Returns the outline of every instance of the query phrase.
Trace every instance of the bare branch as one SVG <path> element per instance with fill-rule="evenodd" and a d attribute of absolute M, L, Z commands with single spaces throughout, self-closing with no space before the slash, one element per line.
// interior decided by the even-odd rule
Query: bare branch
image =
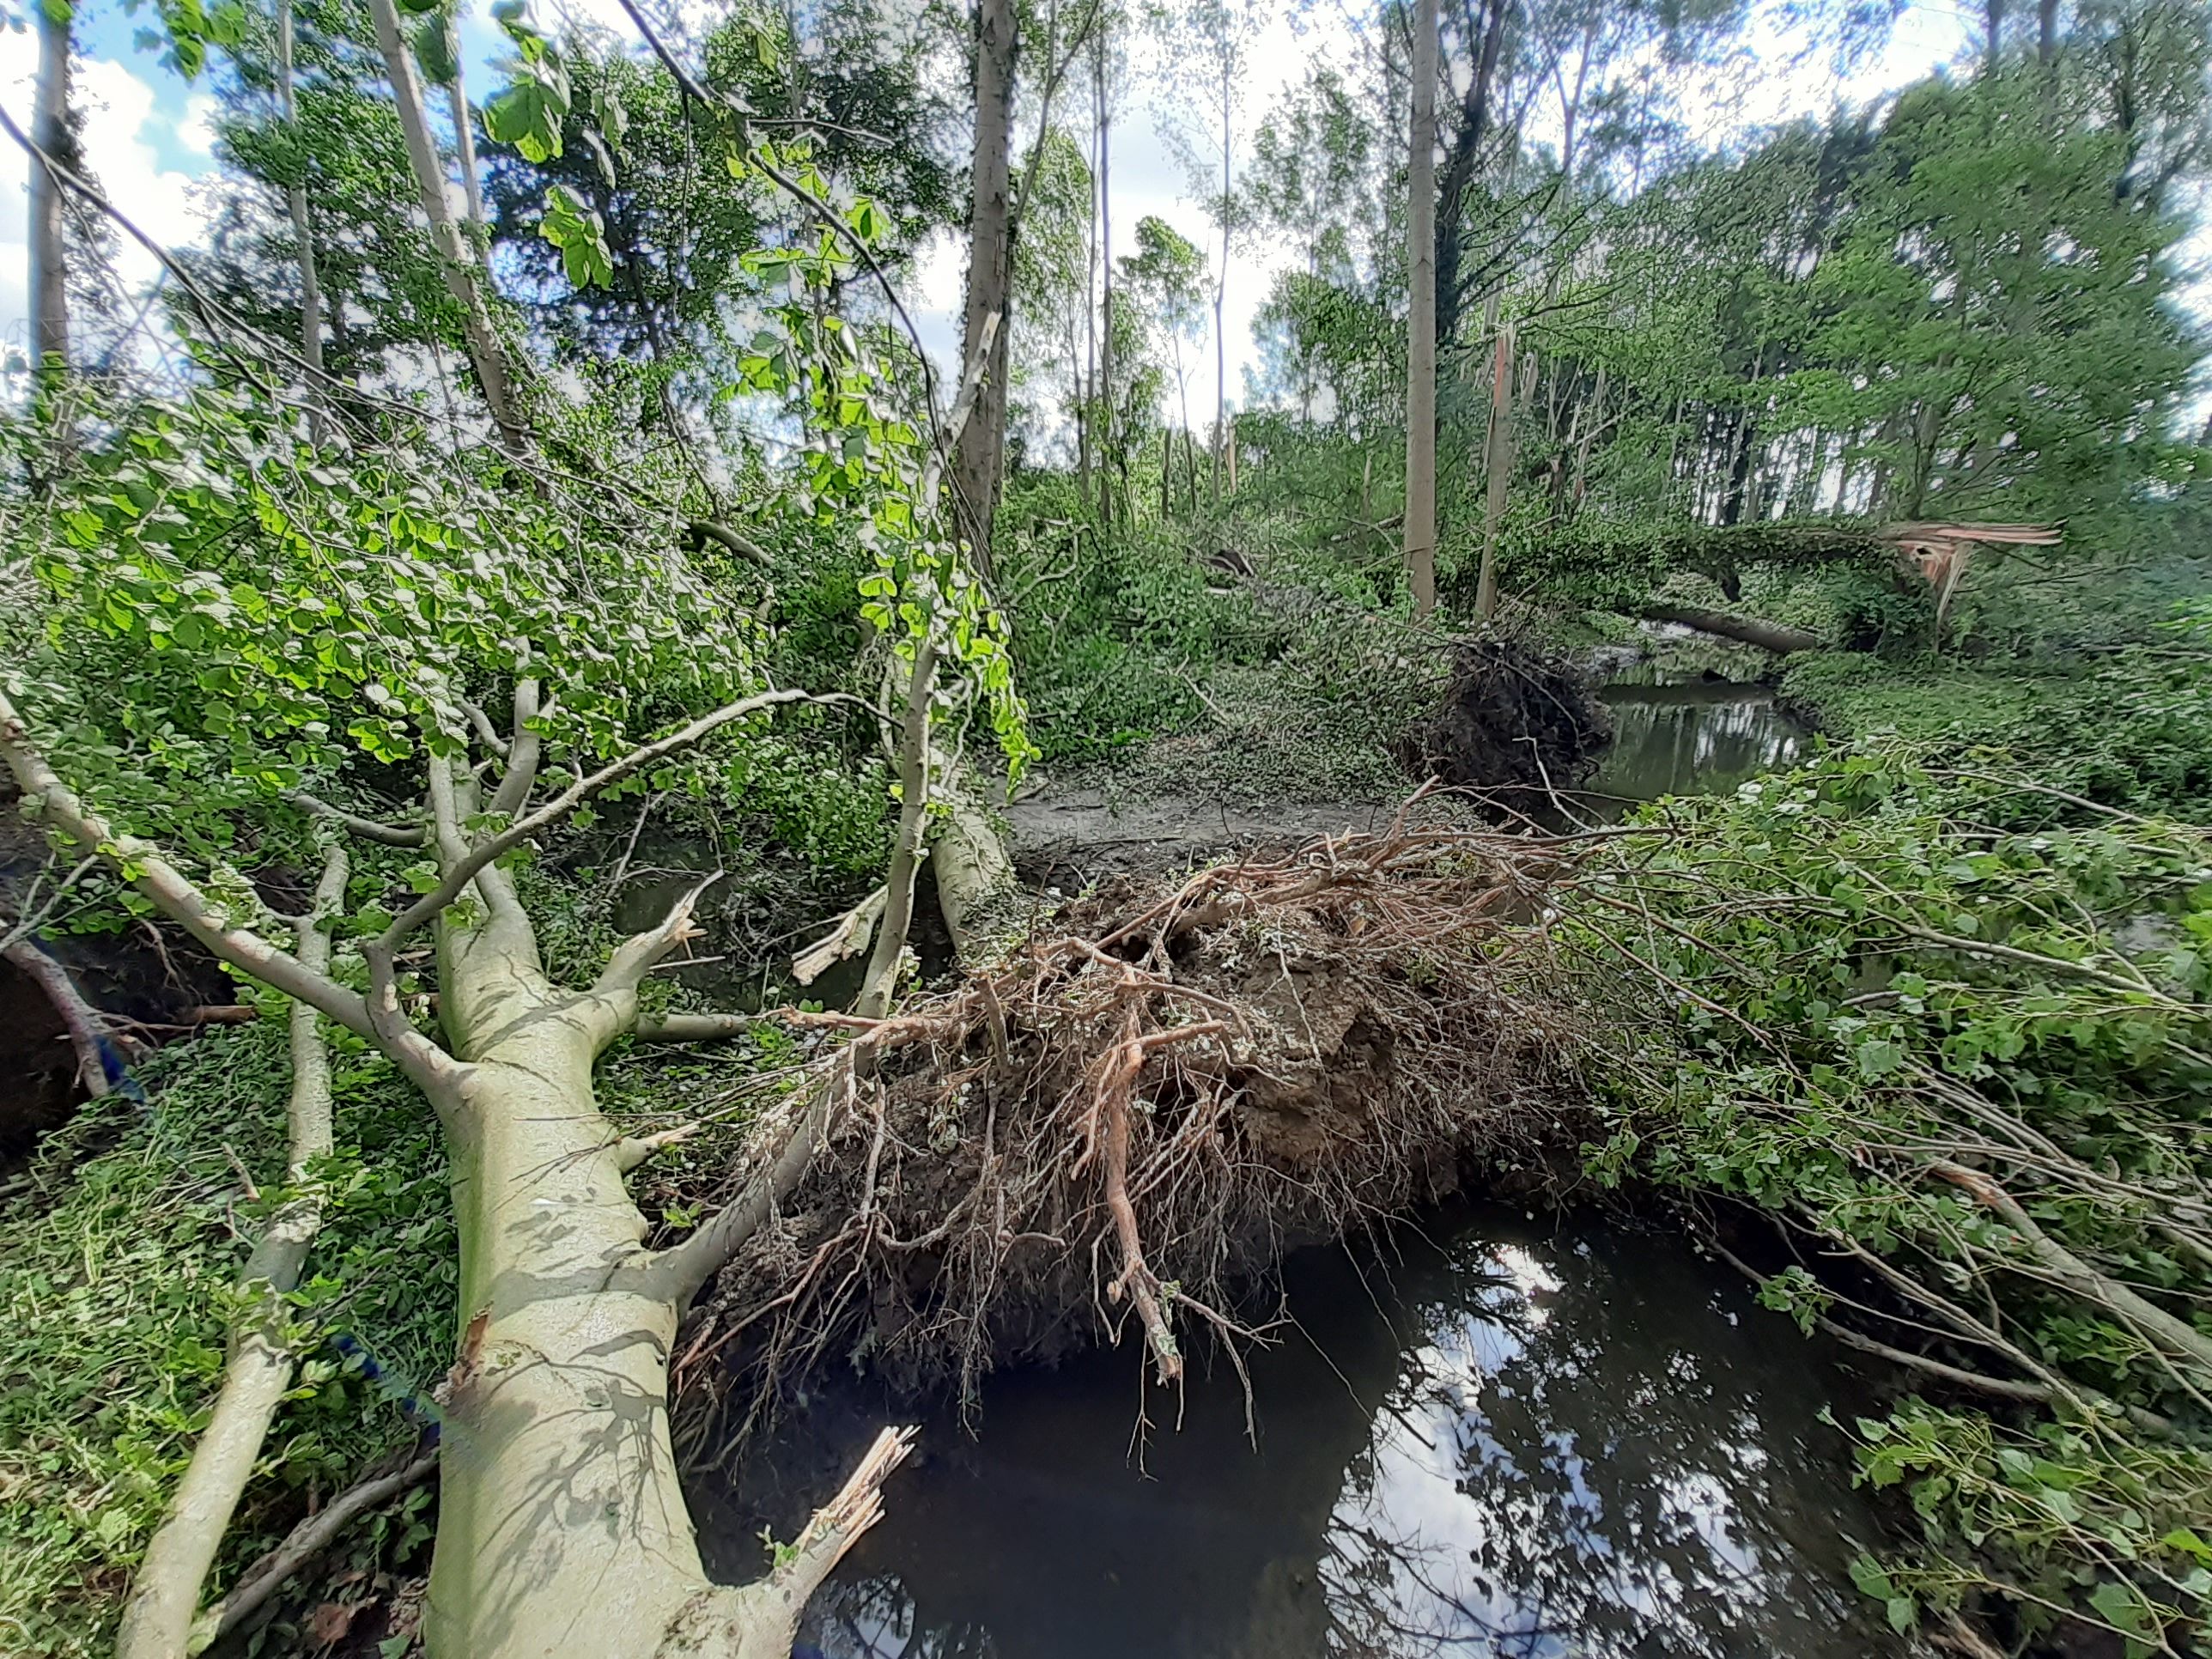
<path fill-rule="evenodd" d="M 695 1122 L 689 1122 L 643 1137 L 623 1137 L 617 1145 L 617 1155 L 619 1169 L 626 1174 L 636 1169 L 663 1150 L 681 1144 L 696 1134 L 702 1126 Z"/>
<path fill-rule="evenodd" d="M 91 1098 L 102 1098 L 111 1091 L 101 1044 L 106 1034 L 102 1017 L 81 994 L 67 968 L 30 938 L 19 938 L 0 950 L 0 957 L 39 985 L 62 1020 L 76 1054 L 80 1079 Z"/>
<path fill-rule="evenodd" d="M 645 1269 L 645 1292 L 672 1302 L 680 1310 L 765 1222 L 777 1202 L 795 1188 L 825 1134 L 836 1101 L 851 1088 L 850 1059 L 832 1075 L 811 1085 L 795 1121 L 773 1158 L 752 1177 L 743 1192 L 685 1240 L 655 1257 Z"/>
<path fill-rule="evenodd" d="M 593 995 L 611 996 L 635 993 L 646 973 L 677 945 L 700 936 L 702 931 L 694 923 L 693 914 L 698 900 L 708 888 L 723 878 L 719 870 L 698 882 L 677 901 L 661 923 L 651 930 L 630 936 L 619 945 L 592 988 Z"/>
<path fill-rule="evenodd" d="M 283 798 L 290 804 L 312 815 L 326 819 L 363 838 L 393 847 L 420 848 L 428 843 L 427 826 L 390 824 L 352 813 L 303 792 L 293 792 Z"/>
<path fill-rule="evenodd" d="M 241 1312 L 234 1324 L 230 1352 L 209 1423 L 137 1574 L 118 1640 L 118 1659 L 163 1659 L 185 1652 L 203 1585 L 294 1375 L 294 1358 L 283 1341 L 289 1311 L 283 1297 L 296 1285 L 323 1218 L 322 1194 L 311 1182 L 310 1170 L 332 1147 L 331 1074 L 314 1009 L 296 1000 L 291 1007 L 288 1181 L 301 1189 L 278 1210 L 248 1259 L 240 1278 Z M 319 970 L 328 965 L 331 942 L 325 925 L 341 908 L 347 872 L 346 854 L 336 847 L 328 851 L 311 914 L 299 923 L 296 947 L 301 962 Z"/>
<path fill-rule="evenodd" d="M 665 758 L 694 744 L 725 726 L 771 707 L 800 702 L 858 701 L 833 696 L 821 696 L 799 690 L 780 690 L 757 694 L 700 717 L 668 736 L 643 745 L 593 774 L 578 779 L 549 803 L 481 842 L 447 869 L 438 886 L 404 910 L 375 942 L 379 951 L 394 955 L 407 939 L 457 899 L 479 872 L 538 833 L 561 821 L 589 798 Z"/>
<path fill-rule="evenodd" d="M 672 1013 L 653 1016 L 640 1013 L 633 1033 L 639 1041 L 674 1043 L 725 1040 L 745 1035 L 759 1023 L 756 1016 L 732 1012 Z"/>
<path fill-rule="evenodd" d="M 539 715 L 539 683 L 534 677 L 518 679 L 513 695 L 512 738 L 504 747 L 507 764 L 500 786 L 489 804 L 489 811 L 512 818 L 525 811 L 536 780 L 542 751 L 542 738 L 531 724 Z"/>
<path fill-rule="evenodd" d="M 238 927 L 148 842 L 118 835 L 63 782 L 27 736 L 22 720 L 5 695 L 0 692 L 0 748 L 27 804 L 33 803 L 43 822 L 100 855 L 216 957 L 258 981 L 314 1007 L 349 1030 L 374 1040 L 380 1038 L 365 999 L 247 929 Z M 417 1036 L 423 1048 L 435 1054 L 434 1047 Z"/>
<path fill-rule="evenodd" d="M 356 1516 L 384 1504 L 429 1478 L 438 1468 L 438 1456 L 434 1453 L 419 1457 L 398 1471 L 356 1484 L 295 1528 L 276 1550 L 258 1565 L 232 1593 L 210 1607 L 200 1626 L 211 1640 L 234 1632 L 275 1594 L 291 1576 L 319 1555 Z"/>

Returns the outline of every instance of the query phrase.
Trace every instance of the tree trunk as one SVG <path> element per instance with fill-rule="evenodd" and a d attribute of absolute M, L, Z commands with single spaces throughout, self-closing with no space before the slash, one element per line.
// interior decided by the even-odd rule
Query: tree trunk
<path fill-rule="evenodd" d="M 2039 0 L 2038 58 L 2039 64 L 2047 70 L 2055 64 L 2057 50 L 2058 0 Z"/>
<path fill-rule="evenodd" d="M 1010 338 L 1010 154 L 1018 23 L 1014 0 L 980 0 L 975 61 L 975 120 L 973 147 L 969 256 L 963 330 L 963 363 L 975 360 L 987 320 L 996 316 L 998 332 L 989 354 L 989 368 L 970 420 L 961 429 L 953 475 L 971 532 L 976 568 L 987 579 L 990 574 L 995 508 L 1003 474 L 1006 410 L 1006 343 Z"/>
<path fill-rule="evenodd" d="M 1098 438 L 1101 522 L 1110 522 L 1110 477 L 1122 441 L 1116 431 L 1114 349 L 1114 301 L 1110 204 L 1110 112 L 1107 99 L 1106 72 L 1107 44 L 1105 26 L 1102 21 L 1096 46 L 1094 83 L 1097 150 L 1098 230 L 1101 265 L 1101 328 L 1099 364 L 1102 416 Z"/>
<path fill-rule="evenodd" d="M 1465 249 L 1464 210 L 1467 194 L 1473 185 L 1476 162 L 1492 125 L 1492 91 L 1513 0 L 1491 0 L 1488 17 L 1477 52 L 1474 70 L 1460 105 L 1459 121 L 1442 176 L 1436 212 L 1436 310 L 1437 337 L 1448 343 L 1455 339 L 1461 302 L 1461 271 Z"/>
<path fill-rule="evenodd" d="M 1406 507 L 1402 545 L 1417 619 L 1426 619 L 1434 610 L 1437 526 L 1437 284 L 1434 168 L 1437 33 L 1437 0 L 1417 0 L 1412 63 L 1412 111 L 1408 179 L 1409 307 Z"/>
<path fill-rule="evenodd" d="M 447 289 L 462 309 L 465 345 L 480 388 L 505 447 L 515 455 L 526 453 L 530 444 L 517 407 L 512 368 L 479 282 L 482 267 L 453 211 L 447 192 L 447 179 L 428 126 L 411 55 L 392 0 L 368 0 L 418 192 Z"/>
<path fill-rule="evenodd" d="M 1787 625 L 1697 607 L 1649 603 L 1637 606 L 1632 613 L 1650 620 L 1679 624 L 1717 636 L 1755 646 L 1781 655 L 1823 648 L 1826 642 L 1816 635 Z"/>
<path fill-rule="evenodd" d="M 1998 67 L 2001 52 L 2002 25 L 2005 9 L 2004 0 L 1985 0 L 1986 35 L 1985 40 L 1985 67 L 1992 72 Z"/>
<path fill-rule="evenodd" d="M 28 166 L 29 253 L 34 382 L 43 389 L 58 386 L 70 365 L 70 333 L 62 186 L 34 158 Z M 66 10 L 58 18 L 52 7 L 34 3 L 40 43 L 32 128 L 33 143 L 46 155 L 66 164 L 73 160 L 74 146 L 69 116 L 72 43 L 71 22 Z"/>
<path fill-rule="evenodd" d="M 1493 386 L 1485 450 L 1486 484 L 1483 547 L 1479 571 L 1476 605 L 1477 614 L 1486 621 L 1495 614 L 1498 598 L 1496 572 L 1496 557 L 1507 495 L 1508 474 L 1511 463 L 1512 432 L 1511 379 L 1513 331 L 1510 323 L 1498 325 L 1493 353 Z"/>
<path fill-rule="evenodd" d="M 311 439 L 319 447 L 327 437 L 327 421 L 321 410 L 323 368 L 321 305 L 313 233 L 304 180 L 298 180 L 287 188 L 288 210 L 295 235 L 301 284 L 300 335 L 301 355 L 310 371 L 309 395 L 316 400 L 309 413 Z M 276 0 L 276 38 L 278 90 L 282 118 L 295 142 L 295 161 L 307 152 L 301 143 L 295 99 L 294 15 L 291 0 Z"/>
<path fill-rule="evenodd" d="M 455 54 L 455 74 L 445 89 L 456 135 L 457 157 L 464 191 L 468 242 L 489 279 L 490 270 L 490 253 L 488 222 L 482 191 L 471 110 L 465 89 L 464 75 L 458 50 Z"/>
<path fill-rule="evenodd" d="M 1226 423 L 1225 342 L 1224 316 L 1226 284 L 1232 246 L 1231 146 L 1232 143 L 1231 66 L 1229 58 L 1224 56 L 1221 107 L 1222 183 L 1221 210 L 1223 250 L 1213 304 L 1217 375 L 1217 410 L 1213 434 L 1210 483 L 1211 505 L 1218 511 L 1222 499 L 1222 453 Z"/>

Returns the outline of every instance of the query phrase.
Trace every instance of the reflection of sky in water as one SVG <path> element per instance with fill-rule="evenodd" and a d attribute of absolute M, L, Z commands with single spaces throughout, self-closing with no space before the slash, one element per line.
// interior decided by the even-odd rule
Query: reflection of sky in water
<path fill-rule="evenodd" d="M 1483 1263 L 1496 1275 L 1464 1308 L 1432 1307 L 1430 1341 L 1407 1352 L 1403 1374 L 1378 1416 L 1370 1455 L 1353 1466 L 1330 1521 L 1321 1572 L 1335 1626 L 1331 1647 L 1350 1655 L 1471 1652 L 1534 1659 L 1554 1656 L 1735 1652 L 1701 1640 L 1700 1626 L 1723 1632 L 1753 1613 L 1770 1594 L 1760 1548 L 1747 1540 L 1738 1522 L 1739 1498 L 1760 1497 L 1757 1475 L 1766 1462 L 1755 1415 L 1736 1413 L 1745 1439 L 1713 1438 L 1697 1466 L 1667 1473 L 1651 1490 L 1649 1508 L 1617 1515 L 1592 1482 L 1592 1462 L 1616 1462 L 1634 1420 L 1564 1425 L 1548 1422 L 1552 1395 L 1580 1375 L 1572 1351 L 1531 1358 L 1525 1334 L 1545 1328 L 1560 1282 L 1523 1250 L 1508 1245 Z M 1680 1351 L 1668 1356 L 1664 1376 L 1631 1396 L 1638 1410 L 1661 1410 L 1668 1395 L 1708 1392 L 1695 1357 Z M 1492 1431 L 1491 1416 L 1528 1412 L 1537 1431 L 1508 1443 Z"/>
<path fill-rule="evenodd" d="M 1750 1313 L 1680 1247 L 1650 1237 L 1595 1234 L 1595 1242 L 1467 1240 L 1396 1273 L 1385 1324 L 1354 1281 L 1336 1285 L 1304 1359 L 1290 1343 L 1256 1364 L 1262 1454 L 1245 1447 L 1232 1383 L 1194 1384 L 1183 1430 L 1157 1434 L 1142 1474 L 1129 1467 L 1130 1369 L 1107 1355 L 986 1398 L 982 1439 L 900 1481 L 884 1522 L 810 1612 L 804 1639 L 825 1659 L 899 1655 L 949 1659 L 1086 1659 L 1091 1655 L 1540 1659 L 1855 1659 L 1895 1651 L 1847 1586 L 1843 1569 L 1868 1521 L 1815 1415 L 1833 1382 L 1786 1322 Z"/>

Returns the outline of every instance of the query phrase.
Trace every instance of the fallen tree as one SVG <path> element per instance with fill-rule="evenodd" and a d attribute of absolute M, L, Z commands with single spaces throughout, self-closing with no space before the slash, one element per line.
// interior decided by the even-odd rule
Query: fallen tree
<path fill-rule="evenodd" d="M 1291 855 L 1117 890 L 1078 905 L 1001 963 L 885 1021 L 832 1014 L 794 1018 L 852 1030 L 878 1054 L 873 1073 L 835 1070 L 849 1098 L 777 1227 L 754 1235 L 722 1272 L 675 1366 L 680 1383 L 714 1395 L 723 1413 L 702 1414 L 702 1441 L 728 1448 L 744 1440 L 706 1428 L 753 1425 L 826 1356 L 855 1354 L 902 1389 L 952 1382 L 966 1399 L 992 1367 L 1133 1334 L 1163 1384 L 1182 1377 L 1194 1335 L 1218 1345 L 1232 1360 L 1255 1334 L 1249 1302 L 1291 1244 L 1340 1236 L 1455 1189 L 1465 1159 L 1497 1155 L 1519 1160 L 1571 1140 L 1558 1007 L 1511 988 L 1528 978 L 1501 919 L 1534 904 L 1564 844 L 1493 833 L 1403 829 L 1316 842 Z"/>
<path fill-rule="evenodd" d="M 1760 619 L 1691 605 L 1648 602 L 1635 608 L 1634 614 L 1649 620 L 1677 624 L 1719 637 L 1757 647 L 1781 656 L 1823 648 L 1826 641 L 1810 631 Z"/>
<path fill-rule="evenodd" d="M 658 1246 L 625 1181 L 686 1126 L 629 1138 L 599 1110 L 594 1066 L 617 1040 L 714 1038 L 748 1029 L 741 1016 L 640 1010 L 646 976 L 690 938 L 702 877 L 663 919 L 570 978 L 549 971 L 518 868 L 598 797 L 645 787 L 720 788 L 714 745 L 759 734 L 773 715 L 825 699 L 765 684 L 751 619 L 687 565 L 661 513 L 544 474 L 514 490 L 515 459 L 425 453 L 407 434 L 357 445 L 341 468 L 305 450 L 282 404 L 204 390 L 179 404 L 137 408 L 40 502 L 27 528 L 47 614 L 0 703 L 0 748 L 26 804 L 72 859 L 105 866 L 111 895 L 167 916 L 230 970 L 294 1000 L 405 1076 L 436 1113 L 448 1152 L 460 1251 L 457 1358 L 434 1391 L 445 1448 L 425 1635 L 436 1659 L 699 1654 L 783 1659 L 805 1598 L 876 1513 L 875 1487 L 904 1453 L 893 1435 L 765 1577 L 738 1588 L 704 1575 L 669 1438 L 667 1365 L 684 1307 L 792 1188 L 875 1048 L 863 1037 L 764 1132 L 773 1145 L 750 1183 L 693 1233 Z M 942 447 L 907 427 L 878 437 L 843 504 L 877 525 L 872 609 L 915 696 L 901 724 L 928 767 L 933 698 L 989 710 L 1011 754 L 1022 740 L 999 631 L 933 512 Z M 272 1304 L 304 1253 L 315 1138 L 302 1125 L 295 1202 L 246 1273 L 252 1326 L 202 1455 L 146 1564 L 128 1629 L 131 1656 L 183 1652 L 216 1545 L 291 1362 Z M 327 836 L 350 842 L 354 870 L 297 950 L 274 943 L 286 870 L 313 866 Z M 890 401 L 865 351 L 793 349 L 792 375 L 835 377 L 830 409 Z M 890 891 L 910 905 L 920 811 L 903 813 Z M 888 989 L 905 944 L 902 915 L 878 936 Z"/>

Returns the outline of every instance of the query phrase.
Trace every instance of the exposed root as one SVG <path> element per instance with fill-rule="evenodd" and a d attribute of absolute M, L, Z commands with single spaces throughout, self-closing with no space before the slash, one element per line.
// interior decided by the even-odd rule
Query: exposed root
<path fill-rule="evenodd" d="M 1211 1330 L 1232 1358 L 1255 1334 L 1237 1314 L 1294 1243 L 1338 1236 L 1452 1189 L 1464 1158 L 1498 1146 L 1560 1140 L 1562 1016 L 1528 998 L 1525 951 L 1544 948 L 1540 933 L 1499 925 L 1534 905 L 1560 850 L 1538 838 L 1400 829 L 1322 842 L 1269 864 L 1209 869 L 1176 884 L 1085 902 L 988 972 L 890 1020 L 799 1015 L 860 1034 L 836 1059 L 841 1101 L 823 1152 L 782 1210 L 724 1269 L 677 1364 L 678 1386 L 706 1389 L 752 1427 L 781 1386 L 829 1357 L 868 1364 L 901 1388 L 954 1381 L 968 1402 L 984 1372 L 1011 1359 L 1049 1358 L 1136 1326 L 1163 1383 L 1183 1376 L 1190 1321 Z"/>
<path fill-rule="evenodd" d="M 1398 760 L 1415 779 L 1437 779 L 1456 787 L 1548 798 L 1583 781 L 1612 736 L 1609 717 L 1586 676 L 1563 658 L 1511 638 L 1486 638 L 1462 642 L 1456 649 L 1453 675 L 1437 710 L 1394 745 Z"/>

